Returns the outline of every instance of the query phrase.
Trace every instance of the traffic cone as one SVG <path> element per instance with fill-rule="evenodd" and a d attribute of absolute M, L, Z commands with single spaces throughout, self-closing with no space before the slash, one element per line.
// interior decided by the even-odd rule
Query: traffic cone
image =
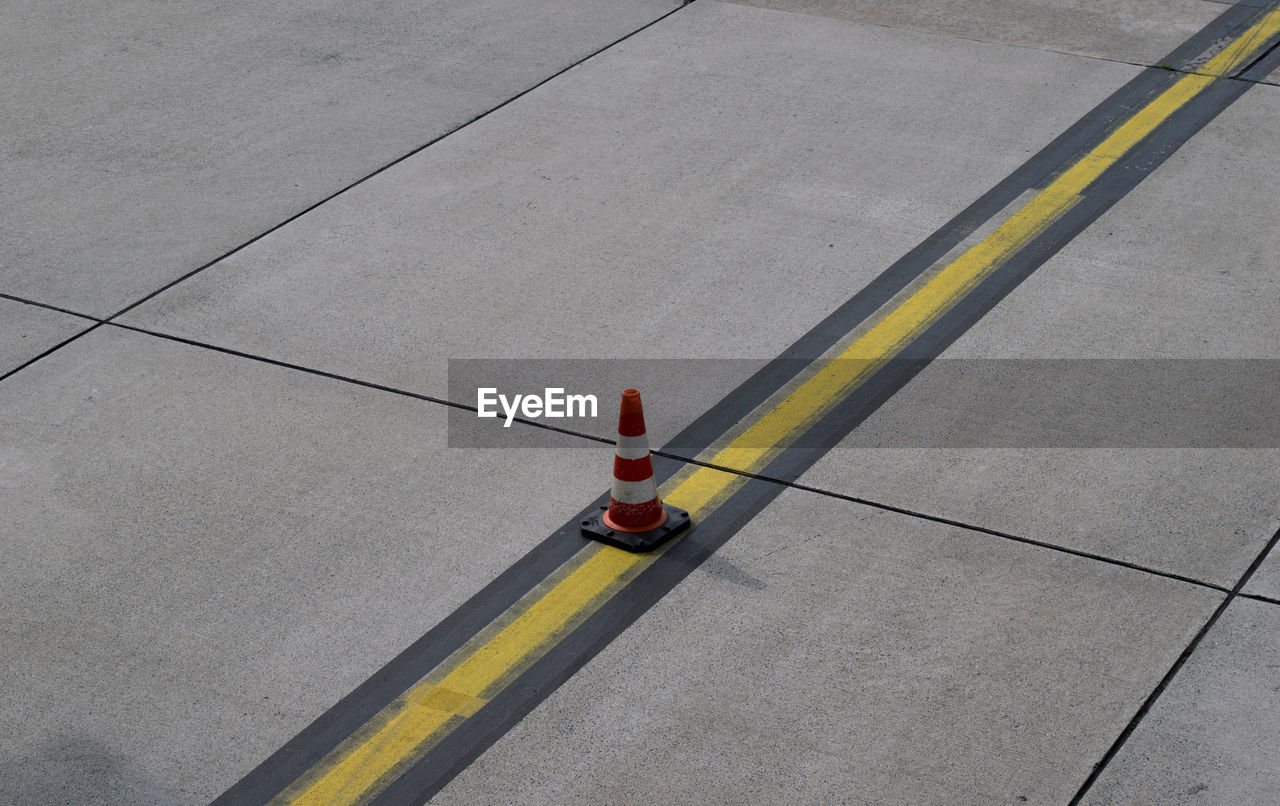
<path fill-rule="evenodd" d="M 648 551 L 689 526 L 690 520 L 688 512 L 664 506 L 660 500 L 654 476 L 639 391 L 627 388 L 622 396 L 609 505 L 600 514 L 587 517 L 581 522 L 583 534 L 631 551 Z"/>
<path fill-rule="evenodd" d="M 654 477 L 639 390 L 627 389 L 622 394 L 609 508 L 602 519 L 612 529 L 625 532 L 645 532 L 661 526 L 668 516 L 661 503 Z"/>

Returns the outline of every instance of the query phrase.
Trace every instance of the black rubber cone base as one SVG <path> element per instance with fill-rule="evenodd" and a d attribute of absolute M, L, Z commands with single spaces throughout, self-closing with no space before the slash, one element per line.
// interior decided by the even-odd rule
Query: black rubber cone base
<path fill-rule="evenodd" d="M 663 505 L 668 517 L 660 527 L 644 532 L 626 532 L 613 529 L 603 521 L 602 516 L 607 510 L 607 506 L 602 506 L 593 514 L 585 514 L 580 522 L 583 535 L 625 550 L 638 553 L 651 551 L 677 534 L 689 528 L 692 521 L 688 512 Z"/>

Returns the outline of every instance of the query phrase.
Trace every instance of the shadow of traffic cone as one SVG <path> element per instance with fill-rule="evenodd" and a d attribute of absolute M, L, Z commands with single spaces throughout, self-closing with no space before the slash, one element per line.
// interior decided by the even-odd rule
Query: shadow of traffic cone
<path fill-rule="evenodd" d="M 639 391 L 627 388 L 622 394 L 613 476 L 609 504 L 600 514 L 589 516 L 581 522 L 583 534 L 629 551 L 649 551 L 690 525 L 690 513 L 662 505 L 654 476 Z"/>

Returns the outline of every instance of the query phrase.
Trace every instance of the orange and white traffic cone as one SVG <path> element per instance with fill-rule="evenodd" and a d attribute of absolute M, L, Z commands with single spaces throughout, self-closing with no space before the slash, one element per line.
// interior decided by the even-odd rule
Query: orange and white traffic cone
<path fill-rule="evenodd" d="M 622 395 L 609 506 L 599 515 L 582 520 L 582 530 L 586 535 L 631 551 L 648 551 L 689 526 L 690 520 L 688 512 L 664 506 L 660 500 L 654 475 L 639 391 L 627 388 Z"/>
<path fill-rule="evenodd" d="M 609 507 L 602 519 L 610 528 L 625 532 L 645 532 L 661 526 L 668 516 L 660 501 L 654 477 L 639 391 L 627 388 L 622 395 Z"/>

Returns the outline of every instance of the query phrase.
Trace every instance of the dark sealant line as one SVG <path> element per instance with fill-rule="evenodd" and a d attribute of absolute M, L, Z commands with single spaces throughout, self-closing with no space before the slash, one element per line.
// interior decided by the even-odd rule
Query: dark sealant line
<path fill-rule="evenodd" d="M 103 320 L 48 304 L 34 301 L 4 293 L 0 293 L 0 299 L 4 299 L 83 319 L 93 323 L 85 329 L 62 341 L 32 358 L 7 371 L 0 373 L 1 382 L 58 351 L 98 328 L 103 324 Z"/>
<path fill-rule="evenodd" d="M 1206 635 L 1233 601 L 1240 596 L 1240 592 L 1280 540 L 1280 531 L 1277 531 L 1187 646 L 1128 723 L 1115 741 L 1096 765 L 1070 802 L 1069 806 L 1077 806 L 1083 799 L 1141 722 L 1199 645 Z"/>
<path fill-rule="evenodd" d="M 755 474 L 742 474 L 802 491 L 808 492 L 918 519 L 970 531 L 1111 565 L 1224 593 L 1228 592 L 1228 588 L 1214 583 L 1110 557 L 1051 543 L 916 510 L 802 484 Z"/>
<path fill-rule="evenodd" d="M 1270 74 L 1280 67 L 1280 39 L 1266 51 L 1255 59 L 1246 67 L 1238 71 L 1234 78 L 1255 83 L 1260 82 L 1269 77 Z"/>
<path fill-rule="evenodd" d="M 0 292 L 0 299 L 3 299 L 68 315 L 97 323 L 102 323 L 106 321 L 94 316 L 67 309 L 54 305 Z"/>
<path fill-rule="evenodd" d="M 254 361 L 374 390 L 441 405 L 449 408 L 477 412 L 476 406 L 407 390 L 267 357 L 152 330 L 138 326 L 112 322 L 100 322 L 111 328 L 115 328 Z M 614 440 L 520 417 L 513 417 L 514 422 L 573 437 L 610 445 L 614 445 Z"/>
<path fill-rule="evenodd" d="M 1280 605 L 1280 599 L 1275 598 L 1260 594 L 1251 594 L 1243 592 L 1237 595 L 1240 598 L 1245 598 L 1264 603 L 1275 605 Z"/>
<path fill-rule="evenodd" d="M 36 356 L 22 363 L 16 367 L 0 375 L 1 382 L 49 356 L 91 332 L 102 326 L 103 322 L 96 322 L 84 330 L 66 339 Z"/>
<path fill-rule="evenodd" d="M 1277 66 L 1277 51 L 1280 51 L 1280 40 L 1278 40 L 1243 67 L 1237 70 L 1233 78 L 1249 81 L 1256 81 L 1267 77 Z"/>

